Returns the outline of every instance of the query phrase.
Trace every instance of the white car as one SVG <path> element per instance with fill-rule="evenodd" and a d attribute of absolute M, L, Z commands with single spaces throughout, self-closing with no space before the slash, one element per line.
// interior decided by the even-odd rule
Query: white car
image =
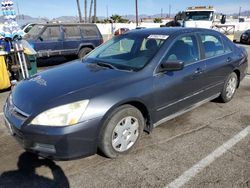
<path fill-rule="evenodd" d="M 25 35 L 26 34 L 33 28 L 31 27 L 33 27 L 37 24 L 31 23 L 26 23 L 28 24 L 23 24 L 25 25 L 21 26 L 21 28 Z"/>

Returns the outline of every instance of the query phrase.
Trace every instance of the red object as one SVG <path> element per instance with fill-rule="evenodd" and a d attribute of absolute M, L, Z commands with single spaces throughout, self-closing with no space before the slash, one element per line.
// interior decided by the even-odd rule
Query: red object
<path fill-rule="evenodd" d="M 127 28 L 120 28 L 114 32 L 115 37 L 116 36 L 126 33 L 126 32 L 130 30 Z"/>

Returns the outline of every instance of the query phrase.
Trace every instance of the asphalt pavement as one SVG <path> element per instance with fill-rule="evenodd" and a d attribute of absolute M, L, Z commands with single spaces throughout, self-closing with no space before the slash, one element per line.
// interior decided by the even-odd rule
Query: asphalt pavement
<path fill-rule="evenodd" d="M 214 102 L 210 102 L 192 111 L 170 121 L 154 129 L 151 134 L 143 134 L 137 148 L 127 155 L 114 160 L 103 157 L 99 154 L 89 157 L 71 161 L 52 161 L 39 158 L 24 151 L 10 135 L 3 123 L 3 117 L 0 110 L 0 188 L 5 187 L 81 187 L 161 187 L 234 187 L 250 188 L 250 182 L 250 76 L 247 76 L 243 81 L 234 98 L 231 102 L 225 104 Z M 2 108 L 8 92 L 0 93 L 0 109 Z M 40 68 L 41 71 L 48 68 L 48 66 Z M 247 47 L 250 55 L 250 46 L 245 46 Z"/>

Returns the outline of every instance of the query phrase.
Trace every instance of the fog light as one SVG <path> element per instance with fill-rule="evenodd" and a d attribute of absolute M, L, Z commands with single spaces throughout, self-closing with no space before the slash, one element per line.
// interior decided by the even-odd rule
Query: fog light
<path fill-rule="evenodd" d="M 44 144 L 39 143 L 35 143 L 33 148 L 32 149 L 39 152 L 51 153 L 52 154 L 56 153 L 56 150 L 54 145 Z"/>

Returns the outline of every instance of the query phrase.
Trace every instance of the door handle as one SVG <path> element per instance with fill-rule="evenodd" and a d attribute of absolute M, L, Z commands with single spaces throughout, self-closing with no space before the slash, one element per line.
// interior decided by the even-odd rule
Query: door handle
<path fill-rule="evenodd" d="M 230 58 L 229 56 L 227 59 L 227 62 L 231 62 L 232 60 L 231 56 Z"/>
<path fill-rule="evenodd" d="M 204 71 L 200 68 L 197 68 L 197 71 L 196 69 L 195 74 L 202 74 L 203 72 Z"/>

